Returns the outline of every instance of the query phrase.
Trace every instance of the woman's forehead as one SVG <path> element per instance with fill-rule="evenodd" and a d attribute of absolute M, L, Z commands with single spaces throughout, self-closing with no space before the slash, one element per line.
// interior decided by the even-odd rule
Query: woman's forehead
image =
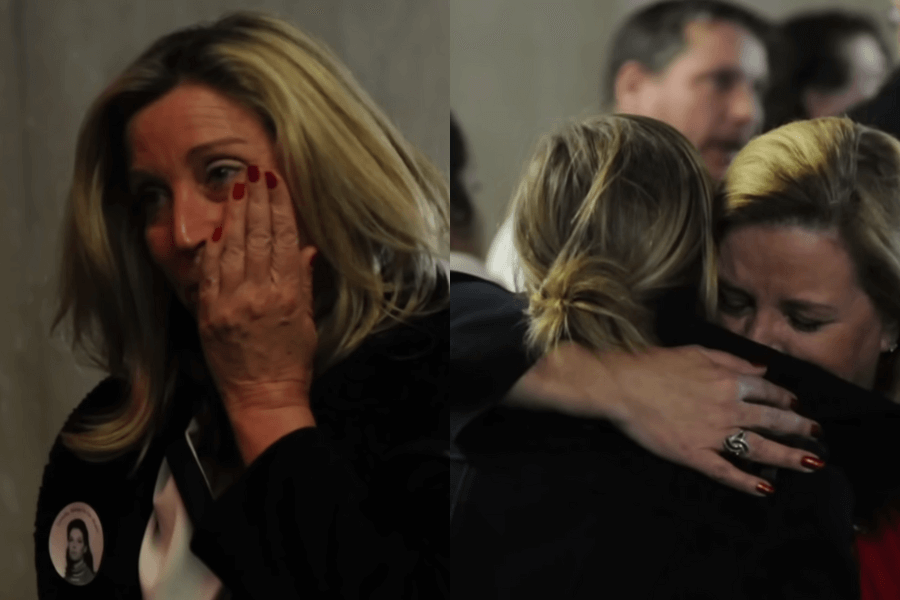
<path fill-rule="evenodd" d="M 128 125 L 126 139 L 129 168 L 134 171 L 157 172 L 189 162 L 198 154 L 225 148 L 243 148 L 256 154 L 271 152 L 271 140 L 261 122 L 254 113 L 228 97 L 208 87 L 192 84 L 183 84 L 147 106 L 134 115 Z"/>
<path fill-rule="evenodd" d="M 128 124 L 128 138 L 134 144 L 143 144 L 169 140 L 189 143 L 195 138 L 222 135 L 231 135 L 243 130 L 255 131 L 261 129 L 261 125 L 254 114 L 233 100 L 211 88 L 195 84 L 182 84 L 137 112 Z"/>
<path fill-rule="evenodd" d="M 855 267 L 839 233 L 832 229 L 816 229 L 793 225 L 749 225 L 735 228 L 723 238 L 719 253 L 719 274 L 729 283 L 779 295 L 800 295 L 821 300 L 835 301 L 846 295 L 859 291 Z"/>

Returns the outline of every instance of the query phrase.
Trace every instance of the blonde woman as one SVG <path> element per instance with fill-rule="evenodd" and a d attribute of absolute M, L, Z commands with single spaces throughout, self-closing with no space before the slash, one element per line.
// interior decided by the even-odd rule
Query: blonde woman
<path fill-rule="evenodd" d="M 731 598 L 853 598 L 859 586 L 850 551 L 852 488 L 841 472 L 824 464 L 823 449 L 807 436 L 811 423 L 800 421 L 784 452 L 773 453 L 766 461 L 782 469 L 758 471 L 746 459 L 765 442 L 766 426 L 719 429 L 714 422 L 695 417 L 696 427 L 714 432 L 715 445 L 708 449 L 724 463 L 729 460 L 757 482 L 754 495 L 743 494 L 646 450 L 652 444 L 628 431 L 628 420 L 590 420 L 534 398 L 529 412 L 510 406 L 495 407 L 464 429 L 456 441 L 473 467 L 451 529 L 457 597 L 529 598 L 633 597 L 638 598 L 726 597 Z M 696 317 L 715 315 L 716 287 L 712 186 L 696 150 L 672 127 L 645 117 L 612 115 L 572 124 L 544 138 L 528 164 L 516 195 L 516 243 L 523 259 L 527 295 L 526 344 L 536 358 L 573 341 L 592 355 L 617 350 L 639 353 L 661 343 L 705 343 L 755 362 L 767 362 L 771 372 L 809 373 L 804 367 L 719 329 L 710 332 Z M 593 394 L 618 394 L 642 374 L 623 372 L 601 362 L 595 385 L 603 385 L 605 367 L 619 376 L 609 388 L 594 389 Z M 826 373 L 813 369 L 813 378 L 843 395 L 848 389 Z M 800 403 L 828 395 L 801 385 Z M 590 373 L 576 378 L 592 386 Z M 658 399 L 659 411 L 667 412 L 664 399 Z M 562 386 L 545 388 L 550 396 Z M 862 389 L 856 399 L 870 400 Z M 661 437 L 673 426 L 663 423 Z"/>
<path fill-rule="evenodd" d="M 54 569 L 53 522 L 73 503 L 95 515 L 104 538 L 95 577 L 84 589 L 96 598 L 233 597 L 434 598 L 437 582 L 432 557 L 439 515 L 446 515 L 446 471 L 440 458 L 441 410 L 446 392 L 447 284 L 437 262 L 447 246 L 447 185 L 437 169 L 408 144 L 329 50 L 283 21 L 242 12 L 160 38 L 94 101 L 81 127 L 67 213 L 58 323 L 70 314 L 76 341 L 109 376 L 74 410 L 51 453 L 38 502 L 35 537 L 40 598 L 67 598 L 76 593 Z"/>
<path fill-rule="evenodd" d="M 900 318 L 900 142 L 889 135 L 838 117 L 790 123 L 752 141 L 736 158 L 727 175 L 723 190 L 723 210 L 720 226 L 720 321 L 724 326 L 755 341 L 820 366 L 847 381 L 895 401 L 899 401 L 897 347 Z M 900 558 L 900 504 L 889 495 L 881 495 L 882 506 L 872 500 L 855 508 L 861 522 L 856 538 L 863 598 L 896 598 L 900 588 L 896 567 Z M 900 487 L 890 455 L 871 453 L 865 476 L 889 489 Z M 894 445 L 900 426 L 896 419 L 886 419 L 880 429 L 866 431 L 867 436 Z M 875 404 L 862 405 L 876 411 Z M 826 443 L 831 432 L 826 425 Z"/>

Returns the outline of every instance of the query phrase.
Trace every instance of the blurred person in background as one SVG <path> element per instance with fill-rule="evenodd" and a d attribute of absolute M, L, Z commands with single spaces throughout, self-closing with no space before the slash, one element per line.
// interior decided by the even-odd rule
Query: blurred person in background
<path fill-rule="evenodd" d="M 889 49 L 876 23 L 864 14 L 840 10 L 799 14 L 785 21 L 779 28 L 773 52 L 779 59 L 772 64 L 772 82 L 765 99 L 765 131 L 795 120 L 841 115 L 853 106 L 874 96 L 888 75 L 890 63 Z"/>
<path fill-rule="evenodd" d="M 486 278 L 490 278 L 480 257 L 482 249 L 480 230 L 480 222 L 477 211 L 469 194 L 478 186 L 470 183 L 471 169 L 466 142 L 461 129 L 451 112 L 450 121 L 451 155 L 451 179 L 450 220 L 451 226 L 449 263 L 452 270 L 460 271 Z"/>
<path fill-rule="evenodd" d="M 887 81 L 875 96 L 857 105 L 849 110 L 847 116 L 856 121 L 880 129 L 900 139 L 900 116 L 897 111 L 897 107 L 900 102 L 900 70 L 895 70 L 888 77 Z M 900 27 L 900 0 L 893 0 L 887 12 L 887 20 L 895 27 Z M 900 30 L 897 37 L 900 38 Z"/>
<path fill-rule="evenodd" d="M 734 155 L 760 130 L 763 119 L 761 98 L 768 81 L 767 47 L 770 42 L 770 24 L 746 8 L 718 0 L 666 0 L 649 5 L 634 13 L 622 24 L 613 37 L 601 92 L 603 104 L 614 112 L 652 117 L 673 126 L 696 147 L 714 180 L 722 178 Z M 489 249 L 486 261 L 487 269 L 513 291 L 522 291 L 522 282 L 518 256 L 513 245 L 512 221 L 510 215 L 501 226 Z"/>

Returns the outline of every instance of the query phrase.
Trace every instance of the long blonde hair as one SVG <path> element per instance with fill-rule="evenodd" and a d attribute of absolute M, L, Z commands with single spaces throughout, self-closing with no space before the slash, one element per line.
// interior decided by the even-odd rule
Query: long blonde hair
<path fill-rule="evenodd" d="M 78 136 L 74 174 L 64 225 L 60 297 L 54 328 L 71 312 L 74 348 L 84 350 L 94 365 L 130 383 L 127 397 L 110 413 L 63 432 L 63 443 L 85 458 L 99 459 L 114 456 L 147 442 L 167 400 L 176 368 L 172 357 L 183 343 L 197 344 L 196 327 L 150 259 L 143 237 L 143 226 L 126 183 L 127 162 L 126 129 L 133 115 L 183 82 L 206 85 L 255 112 L 270 134 L 299 216 L 319 252 L 314 283 L 318 347 L 315 363 L 317 375 L 352 352 L 366 337 L 412 317 L 441 309 L 448 302 L 446 275 L 439 272 L 438 258 L 447 253 L 449 188 L 442 173 L 409 144 L 327 48 L 279 19 L 246 12 L 229 15 L 211 24 L 187 28 L 159 39 L 120 75 L 90 107 Z"/>
<path fill-rule="evenodd" d="M 816 230 L 834 230 L 839 234 L 854 264 L 859 284 L 883 318 L 900 323 L 900 142 L 888 134 L 837 116 L 788 123 L 754 139 L 737 155 L 726 174 L 721 190 L 721 214 L 717 221 L 717 235 L 720 240 L 736 227 L 755 224 L 800 226 Z M 876 388 L 898 399 L 896 358 L 882 359 Z"/>
<path fill-rule="evenodd" d="M 659 121 L 641 116 L 609 115 L 567 125 L 558 132 L 545 137 L 530 160 L 513 200 L 515 215 L 515 243 L 521 258 L 529 301 L 528 346 L 537 353 L 545 353 L 563 341 L 575 341 L 594 349 L 613 347 L 636 350 L 653 344 L 656 301 L 673 288 L 699 285 L 699 299 L 710 314 L 716 299 L 715 258 L 712 234 L 712 183 L 695 149 L 678 131 Z"/>

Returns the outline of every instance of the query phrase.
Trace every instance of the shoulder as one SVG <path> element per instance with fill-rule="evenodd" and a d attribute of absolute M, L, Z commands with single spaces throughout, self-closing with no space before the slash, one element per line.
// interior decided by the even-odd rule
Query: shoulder
<path fill-rule="evenodd" d="M 436 313 L 399 325 L 371 336 L 351 354 L 316 378 L 309 394 L 319 428 L 328 439 L 339 440 L 339 445 L 360 456 L 359 448 L 367 445 L 368 451 L 383 452 L 388 448 L 399 446 L 416 439 L 439 439 L 447 429 L 443 421 L 448 392 L 449 368 L 448 364 L 449 340 L 446 308 Z"/>
<path fill-rule="evenodd" d="M 126 381 L 108 376 L 97 384 L 79 403 L 70 413 L 59 434 L 55 439 L 49 453 L 48 461 L 44 473 L 44 488 L 50 483 L 69 479 L 84 468 L 89 468 L 101 464 L 85 461 L 67 448 L 63 441 L 64 435 L 83 432 L 93 424 L 99 422 L 120 408 L 127 391 Z"/>
<path fill-rule="evenodd" d="M 62 508 L 75 504 L 88 504 L 105 518 L 108 512 L 103 510 L 104 498 L 114 498 L 117 494 L 116 482 L 125 481 L 129 457 L 121 457 L 113 460 L 92 462 L 79 457 L 63 444 L 63 434 L 82 431 L 99 417 L 116 409 L 119 405 L 126 387 L 122 380 L 109 377 L 100 382 L 85 397 L 71 413 L 51 449 L 44 469 L 38 498 L 35 527 L 36 540 L 45 540 L 54 521 Z"/>
<path fill-rule="evenodd" d="M 527 301 L 523 295 L 514 293 L 493 281 L 487 280 L 470 274 L 454 271 L 451 274 L 451 307 L 450 318 L 453 326 L 473 320 L 479 320 L 483 318 L 494 320 L 505 316 L 517 320 L 523 320 L 524 311 L 527 307 Z"/>
<path fill-rule="evenodd" d="M 327 391 L 331 396 L 340 388 L 342 395 L 375 394 L 396 393 L 413 388 L 421 390 L 428 389 L 435 393 L 437 389 L 446 387 L 447 357 L 449 350 L 449 324 L 448 309 L 444 308 L 434 313 L 403 322 L 370 336 L 356 349 L 317 378 L 313 385 L 313 393 Z"/>
<path fill-rule="evenodd" d="M 86 430 L 93 424 L 100 422 L 121 407 L 128 385 L 121 379 L 109 377 L 100 382 L 88 393 L 71 413 L 53 443 L 44 469 L 39 501 L 39 508 L 56 497 L 60 491 L 70 488 L 77 489 L 89 480 L 124 477 L 134 460 L 136 450 L 105 460 L 87 460 L 69 449 L 63 441 L 65 434 L 75 434 Z"/>
<path fill-rule="evenodd" d="M 430 360 L 446 355 L 449 338 L 449 308 L 443 308 L 430 314 L 422 315 L 394 325 L 367 338 L 356 351 L 350 354 L 344 362 L 379 360 L 379 361 L 406 362 L 413 360 Z"/>
<path fill-rule="evenodd" d="M 126 396 L 128 386 L 127 382 L 122 379 L 109 376 L 101 381 L 84 397 L 70 414 L 62 428 L 62 432 L 73 433 L 82 431 L 87 423 L 91 421 L 113 413 L 120 408 Z"/>

